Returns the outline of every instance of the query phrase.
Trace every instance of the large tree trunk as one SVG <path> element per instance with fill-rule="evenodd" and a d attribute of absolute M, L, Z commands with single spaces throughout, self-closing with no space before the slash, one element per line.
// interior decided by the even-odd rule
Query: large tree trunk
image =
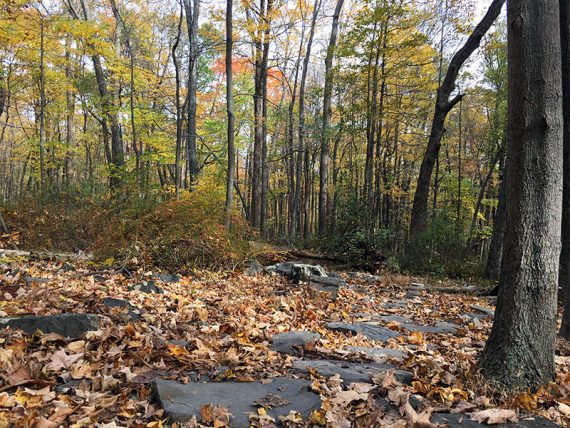
<path fill-rule="evenodd" d="M 562 219 L 562 248 L 560 260 L 559 287 L 562 293 L 564 300 L 564 312 L 560 332 L 560 336 L 570 341 L 570 81 L 568 80 L 570 77 L 570 7 L 567 0 L 560 0 L 561 37 L 562 51 L 562 58 L 564 125 L 563 156 L 563 196 Z"/>
<path fill-rule="evenodd" d="M 494 324 L 481 361 L 481 371 L 488 380 L 512 390 L 535 389 L 553 380 L 555 372 L 554 349 L 556 334 L 557 295 L 561 235 L 563 127 L 559 0 L 510 0 L 508 5 L 509 93 L 507 164 L 507 226 L 497 307 Z"/>
<path fill-rule="evenodd" d="M 318 214 L 318 228 L 320 236 L 327 232 L 328 181 L 328 175 L 330 151 L 330 122 L 332 114 L 332 95 L 333 77 L 332 68 L 335 49 L 338 35 L 339 17 L 345 0 L 338 0 L 333 17 L 333 21 L 331 34 L 325 61 L 325 78 L 323 108 L 321 149 L 319 179 Z"/>
<path fill-rule="evenodd" d="M 499 15 L 505 0 L 493 0 L 487 12 L 463 46 L 454 56 L 451 61 L 445 77 L 437 92 L 437 96 L 431 131 L 427 148 L 420 168 L 414 200 L 410 225 L 410 232 L 412 237 L 424 229 L 427 223 L 429 190 L 432 174 L 435 163 L 438 158 L 443 134 L 445 121 L 448 114 L 464 95 L 460 94 L 450 100 L 451 95 L 455 89 L 455 83 L 459 73 L 464 64 L 471 55 L 479 46 L 482 39 Z"/>

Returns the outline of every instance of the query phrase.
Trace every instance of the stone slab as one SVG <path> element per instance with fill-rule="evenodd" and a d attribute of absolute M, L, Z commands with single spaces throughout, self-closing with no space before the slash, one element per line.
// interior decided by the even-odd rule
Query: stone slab
<path fill-rule="evenodd" d="M 384 342 L 391 338 L 399 337 L 401 334 L 372 322 L 353 323 L 337 322 L 326 324 L 327 329 L 344 333 L 361 334 L 372 340 Z"/>
<path fill-rule="evenodd" d="M 59 315 L 41 316 L 29 316 L 6 318 L 0 318 L 0 327 L 3 328 L 21 329 L 27 334 L 32 334 L 39 330 L 46 334 L 53 333 L 59 334 L 65 337 L 76 339 L 80 337 L 87 332 L 98 330 L 100 326 L 100 320 L 99 316 L 92 314 L 57 314 Z"/>
<path fill-rule="evenodd" d="M 309 344 L 312 344 L 316 342 L 321 338 L 320 334 L 306 331 L 292 331 L 275 335 L 272 338 L 272 342 L 271 349 L 277 352 L 290 355 L 297 355 L 301 354 L 303 349 Z"/>
<path fill-rule="evenodd" d="M 413 379 L 413 375 L 411 373 L 401 370 L 390 364 L 373 362 L 369 363 L 359 363 L 342 361 L 324 360 L 298 360 L 293 362 L 293 371 L 297 373 L 308 373 L 310 369 L 314 369 L 321 375 L 328 378 L 338 373 L 346 385 L 354 382 L 365 383 L 371 382 L 371 376 L 390 370 L 394 370 L 395 377 L 402 383 L 410 384 Z"/>
<path fill-rule="evenodd" d="M 320 397 L 309 390 L 310 382 L 301 379 L 279 378 L 274 378 L 271 383 L 265 384 L 260 382 L 242 383 L 237 382 L 195 383 L 181 384 L 175 381 L 167 380 L 158 380 L 153 383 L 153 388 L 156 399 L 172 422 L 188 422 L 194 415 L 200 422 L 200 407 L 207 404 L 224 406 L 229 409 L 232 415 L 230 426 L 236 428 L 246 428 L 250 427 L 248 414 L 256 412 L 258 407 L 253 404 L 256 400 L 261 400 L 271 394 L 285 399 L 289 404 L 266 409 L 268 414 L 278 420 L 278 416 L 287 416 L 291 410 L 299 412 L 306 418 L 312 411 L 320 408 L 321 402 Z"/>

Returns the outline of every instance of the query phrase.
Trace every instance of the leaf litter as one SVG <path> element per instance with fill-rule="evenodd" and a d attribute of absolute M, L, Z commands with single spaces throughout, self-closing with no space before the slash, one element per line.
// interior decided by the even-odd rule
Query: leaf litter
<path fill-rule="evenodd" d="M 256 399 L 257 412 L 249 416 L 253 427 L 302 426 L 415 428 L 445 426 L 430 422 L 431 415 L 438 412 L 459 413 L 465 419 L 498 425 L 538 414 L 566 427 L 570 422 L 570 347 L 561 341 L 557 347 L 557 381 L 534 393 L 527 391 L 513 397 L 495 392 L 481 382 L 475 367 L 493 321 L 489 317 L 469 316 L 473 305 L 489 307 L 489 299 L 423 290 L 409 296 L 409 285 L 418 279 L 388 273 L 375 283 L 359 283 L 358 279 L 350 279 L 335 301 L 302 285 L 294 285 L 277 276 L 262 275 L 252 277 L 237 273 L 214 273 L 198 272 L 175 283 L 159 283 L 165 294 L 146 294 L 132 289 L 131 285 L 150 280 L 151 272 L 137 272 L 129 277 L 112 271 L 91 275 L 87 265 L 65 270 L 58 262 L 5 261 L 0 267 L 0 316 L 47 315 L 66 313 L 92 313 L 101 315 L 101 328 L 75 340 L 38 331 L 32 335 L 8 329 L 0 330 L 0 427 L 161 427 L 167 425 L 167 417 L 154 400 L 151 385 L 154 379 L 172 379 L 184 383 L 211 379 L 244 382 L 260 381 L 266 383 L 276 376 L 290 376 L 294 357 L 270 350 L 272 335 L 290 331 L 309 331 L 321 334 L 321 340 L 304 348 L 304 356 L 333 360 L 366 361 L 366 354 L 349 350 L 353 348 L 382 347 L 405 352 L 405 358 L 382 357 L 386 361 L 413 374 L 411 385 L 402 384 L 390 370 L 373 376 L 372 383 L 345 384 L 338 374 L 328 379 L 310 370 L 311 389 L 321 397 L 322 406 L 307 418 L 294 411 L 277 422 L 264 410 L 289 403 L 277 394 Z M 409 332 L 396 321 L 385 324 L 400 335 L 381 344 L 365 337 L 327 330 L 327 322 L 355 322 L 356 316 L 373 318 L 379 314 L 404 316 L 423 326 L 446 320 L 462 327 L 457 335 Z M 198 415 L 184 426 L 228 426 L 232 416 L 228 409 L 213 403 L 203 406 Z M 106 297 L 128 300 L 141 314 L 140 320 L 128 319 L 128 308 L 107 308 L 101 301 Z M 22 281 L 25 277 L 47 278 L 48 282 Z"/>

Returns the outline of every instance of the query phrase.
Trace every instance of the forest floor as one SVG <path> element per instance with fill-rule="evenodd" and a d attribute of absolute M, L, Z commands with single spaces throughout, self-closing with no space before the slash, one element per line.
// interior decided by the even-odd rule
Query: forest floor
<path fill-rule="evenodd" d="M 284 276 L 262 272 L 203 273 L 192 276 L 154 275 L 150 272 L 117 273 L 87 264 L 0 258 L 0 318 L 0 381 L 0 427 L 97 427 L 224 426 L 247 426 L 414 427 L 457 426 L 478 427 L 486 424 L 533 427 L 570 426 L 570 347 L 561 341 L 557 346 L 557 380 L 547 389 L 510 396 L 494 393 L 482 384 L 475 368 L 492 323 L 493 298 L 475 296 L 470 288 L 457 290 L 457 284 L 393 274 L 372 275 L 338 272 L 344 282 L 336 291 L 292 282 Z"/>

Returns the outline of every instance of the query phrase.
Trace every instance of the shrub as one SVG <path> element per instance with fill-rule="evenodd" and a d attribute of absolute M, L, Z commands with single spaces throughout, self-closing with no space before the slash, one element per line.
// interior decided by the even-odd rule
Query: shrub
<path fill-rule="evenodd" d="M 471 272 L 466 272 L 465 251 L 464 242 L 462 236 L 457 231 L 456 224 L 442 219 L 435 219 L 425 230 L 421 232 L 412 240 L 408 244 L 400 259 L 401 267 L 415 273 L 424 273 L 440 275 L 457 276 L 462 276 Z"/>
<path fill-rule="evenodd" d="M 4 218 L 10 230 L 18 234 L 21 249 L 72 252 L 82 251 L 93 253 L 96 260 L 114 259 L 122 263 L 179 272 L 186 272 L 193 269 L 207 269 L 230 268 L 248 256 L 250 230 L 242 216 L 235 212 L 232 221 L 232 231 L 228 234 L 224 227 L 224 209 L 223 196 L 213 191 L 197 190 L 191 193 L 184 192 L 179 199 L 155 200 L 132 199 L 95 201 L 88 199 L 68 200 L 43 203 L 33 199 L 22 201 L 16 205 L 4 209 Z"/>

